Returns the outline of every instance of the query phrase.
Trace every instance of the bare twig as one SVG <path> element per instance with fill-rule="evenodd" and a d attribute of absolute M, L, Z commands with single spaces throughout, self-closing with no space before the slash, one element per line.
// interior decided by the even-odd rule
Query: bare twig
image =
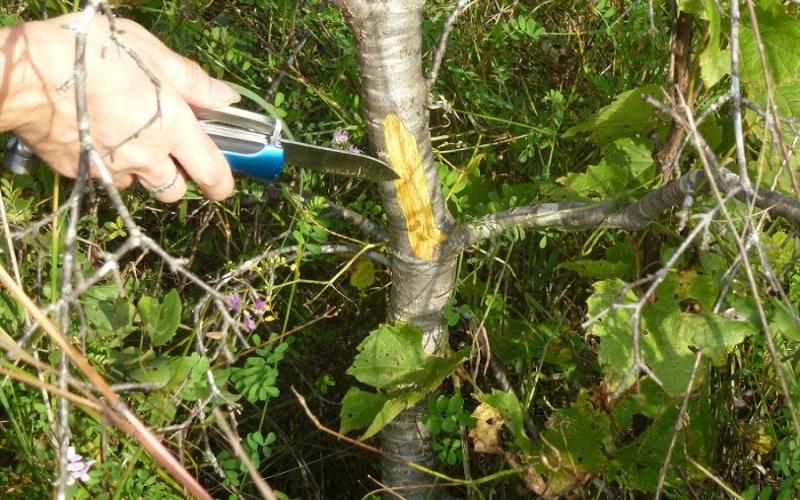
<path fill-rule="evenodd" d="M 460 15 L 469 7 L 478 0 L 459 0 L 445 22 L 437 45 L 434 51 L 432 62 L 427 78 L 427 84 L 428 94 L 432 91 L 434 85 L 437 78 L 446 49 L 450 33 L 453 28 L 455 22 Z"/>

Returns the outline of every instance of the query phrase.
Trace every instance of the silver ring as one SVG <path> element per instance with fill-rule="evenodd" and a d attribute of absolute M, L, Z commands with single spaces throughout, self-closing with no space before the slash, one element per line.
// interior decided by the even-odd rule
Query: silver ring
<path fill-rule="evenodd" d="M 179 175 L 178 169 L 179 168 L 175 167 L 173 176 L 169 180 L 159 186 L 152 188 L 144 186 L 147 190 L 154 194 L 163 194 L 174 186 L 177 182 Z"/>

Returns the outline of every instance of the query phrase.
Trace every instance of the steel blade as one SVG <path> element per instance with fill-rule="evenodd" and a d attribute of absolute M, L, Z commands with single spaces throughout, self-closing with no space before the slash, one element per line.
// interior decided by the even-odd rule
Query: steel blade
<path fill-rule="evenodd" d="M 371 156 L 353 153 L 341 150 L 282 139 L 280 143 L 285 152 L 286 162 L 295 166 L 319 171 L 364 179 L 379 181 L 391 181 L 399 178 L 396 172 L 382 161 Z"/>

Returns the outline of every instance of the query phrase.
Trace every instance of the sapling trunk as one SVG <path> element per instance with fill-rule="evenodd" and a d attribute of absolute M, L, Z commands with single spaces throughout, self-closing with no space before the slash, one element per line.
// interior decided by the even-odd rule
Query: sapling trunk
<path fill-rule="evenodd" d="M 338 4 L 354 35 L 358 50 L 363 99 L 369 126 L 369 134 L 374 153 L 390 157 L 393 166 L 401 175 L 401 180 L 381 185 L 383 207 L 388 216 L 392 259 L 392 286 L 387 321 L 412 324 L 422 330 L 425 349 L 432 354 L 446 346 L 446 332 L 442 320 L 442 311 L 451 294 L 455 275 L 456 254 L 440 255 L 440 245 L 453 225 L 453 219 L 444 202 L 433 162 L 427 103 L 427 85 L 423 76 L 421 40 L 422 0 L 337 0 Z M 436 459 L 430 447 L 430 437 L 421 421 L 425 409 L 419 407 L 406 410 L 381 431 L 381 446 L 385 452 L 399 458 L 429 466 L 434 465 Z M 384 460 L 383 483 L 407 498 L 426 498 L 430 492 L 428 488 L 412 487 L 432 483 L 431 477 L 390 460 Z M 406 128 L 410 134 L 399 144 L 387 143 L 384 133 L 385 120 L 387 126 Z M 385 118 L 391 114 L 397 115 L 400 120 Z"/>

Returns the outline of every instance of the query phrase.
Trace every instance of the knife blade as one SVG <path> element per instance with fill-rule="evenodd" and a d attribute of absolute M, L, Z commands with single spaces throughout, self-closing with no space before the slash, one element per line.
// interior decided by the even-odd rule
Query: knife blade
<path fill-rule="evenodd" d="M 267 116 L 233 107 L 217 109 L 194 109 L 195 113 L 205 131 L 215 143 L 226 158 L 232 170 L 260 179 L 273 180 L 279 175 L 285 163 L 322 172 L 378 181 L 391 181 L 399 177 L 386 163 L 374 157 L 331 148 L 281 138 L 281 123 Z"/>

